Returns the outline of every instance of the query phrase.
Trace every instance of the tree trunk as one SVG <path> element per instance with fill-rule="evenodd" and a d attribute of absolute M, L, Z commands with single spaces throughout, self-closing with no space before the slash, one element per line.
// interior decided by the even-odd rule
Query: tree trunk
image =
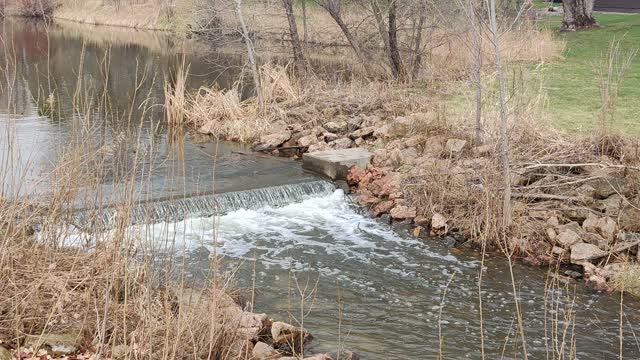
<path fill-rule="evenodd" d="M 301 0 L 302 9 L 303 21 L 303 28 L 304 34 L 303 38 L 305 51 L 308 45 L 308 25 L 306 1 L 308 0 Z"/>
<path fill-rule="evenodd" d="M 469 12 L 471 19 L 473 32 L 472 49 L 474 59 L 473 80 L 475 84 L 475 99 L 476 103 L 475 116 L 475 140 L 478 145 L 484 142 L 484 133 L 482 121 L 482 68 L 483 64 L 482 53 L 483 42 L 482 33 L 482 25 L 479 20 L 478 9 L 475 1 L 471 0 L 469 3 Z"/>
<path fill-rule="evenodd" d="M 247 53 L 253 77 L 256 88 L 256 92 L 258 99 L 260 109 L 263 110 L 265 105 L 261 88 L 261 82 L 260 75 L 256 59 L 255 53 L 255 49 L 243 16 L 242 9 L 242 0 L 234 0 L 235 4 L 235 14 L 241 28 L 242 34 L 241 34 L 246 45 Z"/>
<path fill-rule="evenodd" d="M 359 43 L 342 18 L 340 8 L 340 0 L 317 0 L 319 5 L 325 9 L 334 20 L 339 27 L 352 48 L 358 60 L 365 67 L 365 72 L 369 73 L 371 68 L 369 63 L 366 59 L 363 52 L 360 47 Z"/>
<path fill-rule="evenodd" d="M 420 0 L 418 5 L 419 17 L 417 26 L 415 30 L 414 41 L 414 55 L 412 67 L 412 79 L 414 80 L 418 77 L 420 70 L 422 62 L 422 42 L 423 28 L 426 21 L 426 15 L 425 2 L 422 0 Z"/>
<path fill-rule="evenodd" d="M 396 21 L 397 17 L 397 0 L 391 0 L 389 7 L 388 15 L 389 35 L 389 50 L 393 74 L 396 79 L 403 80 L 405 76 L 404 68 L 403 65 L 398 46 L 397 31 L 397 25 Z"/>
<path fill-rule="evenodd" d="M 579 29 L 584 29 L 598 26 L 596 21 L 593 16 L 594 0 L 563 0 L 564 18 L 560 30 L 563 31 L 573 31 Z"/>
<path fill-rule="evenodd" d="M 290 34 L 292 45 L 294 58 L 294 62 L 298 75 L 303 75 L 306 71 L 304 56 L 298 32 L 297 24 L 295 18 L 293 11 L 293 0 L 282 0 L 283 5 L 286 13 L 289 26 Z"/>

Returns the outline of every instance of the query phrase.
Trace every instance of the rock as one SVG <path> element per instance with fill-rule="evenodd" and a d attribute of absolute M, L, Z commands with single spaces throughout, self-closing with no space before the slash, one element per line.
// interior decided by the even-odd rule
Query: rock
<path fill-rule="evenodd" d="M 467 143 L 467 141 L 466 140 L 456 139 L 448 139 L 446 143 L 445 148 L 447 153 L 454 155 L 458 154 L 462 152 Z"/>
<path fill-rule="evenodd" d="M 323 110 L 323 116 L 328 119 L 330 119 L 334 117 L 339 114 L 340 110 L 336 107 L 328 107 Z"/>
<path fill-rule="evenodd" d="M 325 175 L 334 180 L 346 180 L 348 175 L 349 169 L 355 166 L 365 169 L 371 161 L 373 154 L 362 148 L 352 148 L 348 149 L 340 149 L 321 151 L 313 153 L 307 153 L 303 155 L 303 168 L 309 170 Z"/>
<path fill-rule="evenodd" d="M 390 172 L 380 179 L 374 181 L 370 188 L 375 195 L 382 196 L 388 196 L 394 193 L 403 191 L 401 188 L 402 176 L 399 172 Z"/>
<path fill-rule="evenodd" d="M 280 354 L 271 346 L 263 342 L 257 342 L 253 348 L 252 355 L 252 359 L 259 360 L 274 360 L 280 358 Z"/>
<path fill-rule="evenodd" d="M 350 148 L 354 146 L 354 141 L 349 138 L 341 138 L 331 142 L 328 144 L 331 148 L 338 149 L 346 149 Z"/>
<path fill-rule="evenodd" d="M 581 242 L 581 238 L 579 234 L 574 231 L 569 229 L 567 229 L 560 232 L 557 237 L 557 243 L 561 245 L 564 248 L 571 248 L 572 246 Z"/>
<path fill-rule="evenodd" d="M 423 156 L 427 158 L 437 158 L 441 156 L 444 150 L 444 139 L 440 136 L 435 136 L 426 139 L 423 146 Z"/>
<path fill-rule="evenodd" d="M 362 205 L 369 206 L 377 204 L 381 202 L 381 199 L 372 195 L 368 194 L 362 194 L 357 198 L 357 202 Z"/>
<path fill-rule="evenodd" d="M 114 360 L 120 360 L 126 358 L 129 353 L 130 353 L 131 349 L 129 346 L 121 344 L 114 347 L 111 351 L 111 355 Z"/>
<path fill-rule="evenodd" d="M 355 139 L 355 144 L 358 146 L 362 146 L 366 141 L 362 138 L 360 137 Z"/>
<path fill-rule="evenodd" d="M 601 276 L 597 275 L 592 275 L 587 278 L 587 281 L 588 285 L 598 290 L 607 291 L 611 290 L 612 289 L 608 286 L 605 278 Z"/>
<path fill-rule="evenodd" d="M 387 138 L 391 136 L 392 130 L 392 125 L 390 124 L 386 124 L 382 126 L 375 129 L 373 133 L 373 136 L 377 138 Z"/>
<path fill-rule="evenodd" d="M 637 245 L 640 245 L 640 233 L 621 233 L 618 240 L 613 249 L 613 252 L 619 252 L 627 250 Z"/>
<path fill-rule="evenodd" d="M 577 222 L 573 221 L 566 224 L 557 226 L 558 233 L 559 233 L 565 230 L 570 230 L 576 233 L 582 233 L 583 230 L 581 226 Z"/>
<path fill-rule="evenodd" d="M 628 205 L 623 208 L 620 213 L 618 221 L 620 229 L 624 231 L 636 232 L 640 232 L 640 205 L 635 200 L 635 205 Z"/>
<path fill-rule="evenodd" d="M 615 194 L 600 202 L 602 209 L 607 216 L 614 218 L 618 217 L 625 203 L 624 199 L 619 194 Z"/>
<path fill-rule="evenodd" d="M 13 358 L 10 351 L 4 347 L 0 345 L 0 360 L 12 360 Z"/>
<path fill-rule="evenodd" d="M 292 135 L 292 131 L 287 131 L 286 130 L 274 134 L 266 135 L 260 137 L 259 145 L 256 147 L 267 148 L 276 147 L 282 144 L 290 139 Z"/>
<path fill-rule="evenodd" d="M 546 231 L 547 236 L 550 241 L 552 242 L 556 242 L 558 234 L 556 232 L 553 228 L 547 228 Z"/>
<path fill-rule="evenodd" d="M 487 145 L 482 145 L 472 148 L 472 152 L 474 156 L 479 157 L 483 157 L 491 155 L 494 151 L 495 146 L 490 144 L 485 144 Z"/>
<path fill-rule="evenodd" d="M 445 217 L 438 213 L 434 213 L 431 219 L 431 226 L 430 235 L 433 236 L 442 236 L 447 234 L 448 232 L 448 228 L 447 221 Z"/>
<path fill-rule="evenodd" d="M 416 217 L 416 215 L 417 211 L 415 207 L 410 207 L 401 205 L 395 207 L 391 209 L 390 214 L 393 219 L 403 220 L 404 219 L 412 219 Z"/>
<path fill-rule="evenodd" d="M 617 230 L 617 225 L 615 221 L 609 217 L 604 217 L 599 219 L 597 226 L 598 233 L 602 236 L 609 241 L 613 241 L 615 237 Z"/>
<path fill-rule="evenodd" d="M 340 137 L 336 134 L 331 132 L 324 132 L 322 135 L 322 136 L 326 142 L 330 142 L 338 139 Z"/>
<path fill-rule="evenodd" d="M 348 124 L 346 121 L 342 120 L 337 120 L 339 121 L 334 121 L 326 123 L 322 126 L 329 132 L 334 133 L 345 133 L 348 129 Z"/>
<path fill-rule="evenodd" d="M 415 237 L 420 237 L 422 234 L 424 230 L 425 229 L 421 226 L 415 226 L 411 231 L 412 236 Z"/>
<path fill-rule="evenodd" d="M 347 120 L 348 128 L 349 131 L 354 131 L 359 129 L 362 125 L 364 120 L 363 118 L 358 116 L 359 117 L 354 117 L 350 118 Z"/>
<path fill-rule="evenodd" d="M 389 213 L 393 208 L 395 205 L 394 201 L 382 201 L 377 205 L 373 208 L 371 212 L 372 216 L 377 217 L 385 213 Z"/>
<path fill-rule="evenodd" d="M 323 142 L 318 142 L 320 143 L 314 144 L 309 146 L 307 150 L 308 153 L 315 153 L 329 150 L 330 149 L 329 145 Z"/>
<path fill-rule="evenodd" d="M 299 146 L 305 147 L 309 147 L 310 145 L 317 144 L 319 141 L 316 135 L 315 134 L 311 134 L 306 136 L 301 137 L 298 141 Z"/>
<path fill-rule="evenodd" d="M 273 347 L 283 353 L 290 355 L 302 352 L 302 347 L 313 339 L 313 338 L 308 332 L 289 324 L 281 322 L 273 322 L 271 329 L 271 333 L 273 341 Z"/>
<path fill-rule="evenodd" d="M 615 194 L 627 194 L 630 186 L 630 180 L 624 177 L 614 176 L 606 176 L 591 181 L 587 184 L 594 188 L 594 192 L 593 197 L 599 199 L 605 199 Z"/>
<path fill-rule="evenodd" d="M 335 182 L 336 188 L 341 190 L 345 193 L 343 194 L 349 194 L 350 192 L 350 188 L 348 183 L 344 180 L 336 180 Z"/>
<path fill-rule="evenodd" d="M 356 166 L 354 166 L 348 169 L 347 180 L 350 185 L 357 185 L 362 182 L 366 175 L 367 175 L 367 171 L 364 168 Z"/>
<path fill-rule="evenodd" d="M 423 143 L 425 139 L 422 135 L 416 135 L 404 140 L 404 146 L 408 148 L 414 148 L 418 147 Z"/>
<path fill-rule="evenodd" d="M 594 233 L 586 233 L 582 235 L 582 239 L 584 243 L 592 244 L 597 246 L 601 249 L 604 250 L 608 250 L 610 246 L 610 242 L 598 234 Z"/>
<path fill-rule="evenodd" d="M 26 335 L 24 342 L 24 347 L 32 347 L 33 349 L 44 348 L 49 348 L 51 353 L 54 355 L 68 355 L 77 352 L 81 345 L 82 340 L 79 334 L 64 333 L 62 334 Z"/>
<path fill-rule="evenodd" d="M 305 129 L 304 128 L 301 124 L 298 123 L 295 123 L 287 125 L 286 129 L 293 132 L 294 133 L 301 132 Z"/>
<path fill-rule="evenodd" d="M 578 264 L 585 261 L 589 261 L 598 259 L 603 257 L 607 255 L 608 253 L 602 250 L 597 246 L 592 244 L 582 243 L 577 243 L 571 246 L 571 253 L 570 257 L 571 263 Z"/>
<path fill-rule="evenodd" d="M 614 263 L 612 264 L 608 264 L 598 271 L 598 275 L 602 276 L 607 279 L 609 279 L 613 277 L 619 273 L 625 270 L 626 266 L 625 264 L 619 263 Z"/>
<path fill-rule="evenodd" d="M 349 135 L 351 139 L 362 138 L 366 138 L 372 136 L 375 130 L 375 127 L 370 126 L 372 127 L 368 127 L 362 128 L 353 132 Z"/>
<path fill-rule="evenodd" d="M 565 258 L 567 254 L 567 250 L 561 247 L 555 246 L 552 249 L 552 254 L 556 257 L 560 259 L 564 259 Z"/>
<path fill-rule="evenodd" d="M 585 231 L 593 233 L 597 233 L 598 229 L 598 224 L 599 218 L 593 214 L 589 214 L 589 215 L 584 221 L 582 225 L 582 227 Z"/>

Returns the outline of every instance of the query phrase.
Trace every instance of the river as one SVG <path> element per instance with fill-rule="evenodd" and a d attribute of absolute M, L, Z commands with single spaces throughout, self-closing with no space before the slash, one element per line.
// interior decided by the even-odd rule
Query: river
<path fill-rule="evenodd" d="M 315 338 L 312 351 L 330 351 L 340 347 L 357 351 L 364 359 L 436 359 L 440 350 L 446 359 L 481 359 L 481 330 L 487 359 L 520 359 L 517 320 L 510 269 L 504 256 L 492 253 L 481 268 L 481 255 L 468 249 L 450 249 L 437 240 L 425 241 L 411 237 L 405 228 L 390 226 L 364 215 L 341 191 L 324 186 L 301 190 L 300 185 L 321 180 L 303 171 L 296 161 L 256 155 L 239 145 L 184 135 L 175 151 L 175 139 L 164 130 L 161 106 L 151 106 L 144 112 L 130 110 L 136 84 L 156 104 L 162 104 L 162 81 L 185 58 L 191 69 L 189 88 L 214 84 L 225 89 L 238 80 L 243 61 L 239 52 L 191 41 L 179 41 L 162 34 L 132 30 L 51 24 L 46 30 L 42 23 L 0 22 L 4 44 L 11 44 L 11 52 L 5 51 L 3 63 L 16 80 L 13 92 L 0 91 L 0 111 L 4 196 L 46 198 L 54 182 L 55 164 L 65 159 L 67 145 L 92 137 L 91 147 L 114 149 L 103 160 L 110 170 L 81 183 L 84 196 L 74 200 L 80 208 L 98 191 L 108 199 L 107 206 L 118 201 L 118 173 L 129 174 L 132 154 L 148 153 L 147 176 L 134 172 L 137 196 L 151 204 L 160 199 L 170 202 L 177 195 L 189 197 L 213 193 L 237 193 L 237 204 L 252 198 L 256 206 L 232 206 L 216 216 L 185 211 L 175 218 L 158 219 L 156 224 L 134 224 L 128 229 L 160 252 L 173 253 L 195 287 L 205 281 L 214 253 L 237 288 L 255 289 L 254 310 L 290 322 L 302 321 Z M 621 306 L 618 295 L 602 294 L 579 283 L 559 286 L 548 278 L 546 269 L 517 264 L 513 268 L 517 298 L 521 306 L 527 347 L 532 359 L 557 359 L 562 350 L 566 359 L 617 359 L 622 349 L 625 359 L 640 359 L 640 342 L 635 338 L 640 329 L 640 303 L 628 298 Z M 107 91 L 111 111 L 122 116 L 106 118 L 99 113 L 77 111 L 77 88 L 89 94 L 82 99 L 95 99 Z M 255 195 L 255 188 L 267 188 L 270 195 Z M 570 356 L 571 341 L 575 338 L 575 356 Z M 84 174 L 94 174 L 95 169 L 87 164 Z M 482 288 L 477 287 L 481 269 L 483 276 Z M 302 290 L 307 301 L 299 301 Z M 50 107 L 52 94 L 56 105 Z"/>

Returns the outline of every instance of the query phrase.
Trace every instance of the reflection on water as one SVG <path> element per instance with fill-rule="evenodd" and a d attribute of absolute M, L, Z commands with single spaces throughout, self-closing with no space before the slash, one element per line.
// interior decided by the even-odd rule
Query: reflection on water
<path fill-rule="evenodd" d="M 244 64 L 242 56 L 215 52 L 215 48 L 190 41 L 179 41 L 161 33 L 50 24 L 14 20 L 0 23 L 6 54 L 2 59 L 9 85 L 0 87 L 0 143 L 5 144 L 0 151 L 0 159 L 11 166 L 2 172 L 4 196 L 18 197 L 28 195 L 42 203 L 47 202 L 54 184 L 61 183 L 80 187 L 71 205 L 83 208 L 120 202 L 129 197 L 142 201 L 203 193 L 245 190 L 260 186 L 279 185 L 310 180 L 297 163 L 283 159 L 263 158 L 251 154 L 243 146 L 222 142 L 200 142 L 180 136 L 168 136 L 164 128 L 163 89 L 165 80 L 170 81 L 183 62 L 190 67 L 187 89 L 195 90 L 204 85 L 228 88 L 236 85 Z M 242 87 L 246 93 L 252 92 L 251 85 Z"/>

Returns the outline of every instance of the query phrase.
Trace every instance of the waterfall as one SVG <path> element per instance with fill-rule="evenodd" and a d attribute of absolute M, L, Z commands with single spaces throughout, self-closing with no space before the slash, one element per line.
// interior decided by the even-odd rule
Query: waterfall
<path fill-rule="evenodd" d="M 112 207 L 78 211 L 74 214 L 71 222 L 75 226 L 86 231 L 101 231 L 114 228 L 118 220 L 123 221 L 128 225 L 151 223 L 156 223 L 164 221 L 178 221 L 193 217 L 205 217 L 223 214 L 241 209 L 256 209 L 268 206 L 279 207 L 302 201 L 309 198 L 328 195 L 335 191 L 335 187 L 331 182 L 320 180 L 308 182 L 260 188 L 248 190 L 196 196 L 165 200 L 141 202 L 125 208 Z"/>

